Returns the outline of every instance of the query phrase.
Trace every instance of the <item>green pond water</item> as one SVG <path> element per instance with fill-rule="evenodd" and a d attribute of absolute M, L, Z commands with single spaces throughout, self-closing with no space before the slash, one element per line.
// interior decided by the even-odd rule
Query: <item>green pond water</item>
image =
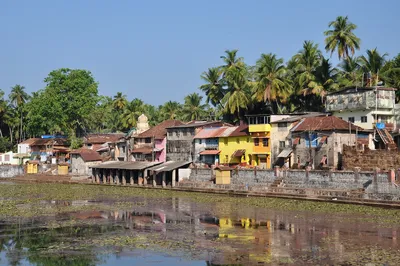
<path fill-rule="evenodd" d="M 399 235 L 400 229 L 400 210 L 336 204 L 265 198 L 252 198 L 221 196 L 209 194 L 176 192 L 150 189 L 93 185 L 25 184 L 2 182 L 0 186 L 0 265 L 213 265 L 400 265 Z"/>

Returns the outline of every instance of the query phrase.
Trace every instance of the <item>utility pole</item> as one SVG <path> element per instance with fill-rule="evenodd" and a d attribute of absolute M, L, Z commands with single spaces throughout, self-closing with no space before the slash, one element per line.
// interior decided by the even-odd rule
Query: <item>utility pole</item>
<path fill-rule="evenodd" d="M 154 153 L 155 145 L 155 137 L 153 134 L 152 141 L 152 162 L 156 161 L 155 160 L 155 151 Z"/>
<path fill-rule="evenodd" d="M 312 156 L 312 147 L 311 143 L 312 139 L 311 132 L 311 126 L 308 132 L 309 146 L 309 155 L 310 161 L 310 165 L 313 169 L 313 164 L 314 164 Z"/>

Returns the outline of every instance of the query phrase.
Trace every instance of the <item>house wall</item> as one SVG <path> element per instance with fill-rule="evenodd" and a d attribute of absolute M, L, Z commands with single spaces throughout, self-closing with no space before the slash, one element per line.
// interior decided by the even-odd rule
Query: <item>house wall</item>
<path fill-rule="evenodd" d="M 279 127 L 278 124 L 271 124 L 271 136 L 270 140 L 271 150 L 271 160 L 272 164 L 277 163 L 279 153 L 285 148 L 280 148 L 280 142 L 283 141 L 285 142 L 285 147 L 290 149 L 291 145 L 291 141 L 290 131 L 293 126 L 293 123 L 285 123 L 287 127 Z M 292 164 L 293 162 L 293 154 L 292 152 L 291 159 Z"/>
<path fill-rule="evenodd" d="M 71 157 L 71 171 L 72 175 L 88 175 L 88 176 L 92 174 L 91 167 L 100 163 L 101 163 L 101 161 L 89 162 L 85 162 L 82 157 L 78 154 L 72 154 Z"/>
<path fill-rule="evenodd" d="M 253 151 L 254 144 L 252 138 L 249 136 L 242 136 L 238 137 L 223 137 L 219 138 L 219 142 L 220 158 L 220 164 L 234 164 L 245 163 L 249 165 L 257 166 L 257 162 L 253 160 L 251 155 Z M 240 158 L 236 157 L 232 157 L 232 154 L 237 150 L 245 150 L 245 154 Z"/>
<path fill-rule="evenodd" d="M 174 128 L 172 129 L 167 129 L 168 133 L 167 134 L 167 145 L 166 143 L 167 149 L 166 160 L 168 161 L 172 160 L 173 161 L 193 161 L 194 152 L 194 148 L 193 139 L 194 135 L 197 134 L 200 129 L 190 128 Z"/>
<path fill-rule="evenodd" d="M 381 122 L 388 123 L 396 123 L 395 118 L 395 116 L 393 110 L 379 110 L 378 108 L 378 111 L 372 110 L 347 110 L 339 112 L 334 112 L 333 115 L 337 117 L 339 117 L 346 121 L 349 121 L 349 117 L 354 117 L 355 121 L 354 124 L 362 128 L 367 129 L 372 129 L 374 128 L 375 118 L 375 114 L 377 114 L 378 121 L 381 118 Z M 361 117 L 363 116 L 367 116 L 367 122 L 361 122 Z"/>
<path fill-rule="evenodd" d="M 161 149 L 161 152 L 157 152 L 156 155 L 156 160 L 158 160 L 160 162 L 165 162 L 166 160 L 166 146 L 167 138 L 165 137 L 162 139 L 156 139 L 155 142 L 155 148 L 157 149 Z"/>
<path fill-rule="evenodd" d="M 18 144 L 18 153 L 30 153 L 30 145 L 28 144 Z"/>
<path fill-rule="evenodd" d="M 0 155 L 0 164 L 3 165 L 19 165 L 19 160 L 18 158 L 14 158 L 14 153 L 11 151 L 9 151 L 9 152 L 1 154 Z"/>
<path fill-rule="evenodd" d="M 318 140 L 317 147 L 311 147 L 311 158 L 313 158 L 315 168 L 318 167 L 324 155 L 328 156 L 327 157 L 327 166 L 341 169 L 342 165 L 342 160 L 343 144 L 348 145 L 355 145 L 356 138 L 355 134 L 343 133 L 318 132 L 318 137 L 325 135 L 326 137 L 328 134 L 327 142 L 321 145 Z M 300 137 L 300 144 L 294 146 L 293 155 L 294 163 L 299 163 L 300 166 L 303 165 L 310 160 L 310 148 L 306 144 L 305 133 L 293 134 L 291 138 Z"/>
<path fill-rule="evenodd" d="M 192 142 L 194 142 L 194 162 L 199 162 L 204 161 L 204 157 L 202 160 L 201 156 L 202 157 L 199 153 L 207 149 L 213 149 L 217 150 L 219 149 L 218 138 L 211 138 L 209 139 L 196 139 Z M 211 162 L 210 160 L 207 160 L 207 163 L 215 163 L 215 161 Z M 210 157 L 209 159 L 212 157 L 216 158 L 214 157 L 216 156 L 207 156 Z"/>

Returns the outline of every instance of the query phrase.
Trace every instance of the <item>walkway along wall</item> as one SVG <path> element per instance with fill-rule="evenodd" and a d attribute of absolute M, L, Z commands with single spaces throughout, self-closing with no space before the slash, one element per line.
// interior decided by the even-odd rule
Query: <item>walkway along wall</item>
<path fill-rule="evenodd" d="M 391 169 L 396 169 L 400 168 L 400 153 L 396 150 L 371 150 L 366 147 L 365 146 L 364 151 L 357 150 L 356 147 L 352 146 L 343 145 L 343 156 L 342 154 L 343 168 L 346 169 L 351 170 L 356 167 L 360 167 L 364 171 L 373 171 L 376 167 L 387 171 Z"/>

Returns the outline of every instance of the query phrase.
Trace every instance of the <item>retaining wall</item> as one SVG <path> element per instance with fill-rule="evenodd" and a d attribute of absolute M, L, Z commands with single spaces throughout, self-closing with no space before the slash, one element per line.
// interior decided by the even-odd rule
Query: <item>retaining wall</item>
<path fill-rule="evenodd" d="M 0 178 L 8 178 L 15 177 L 15 176 L 24 174 L 24 169 L 22 166 L 6 165 L 1 165 L 0 168 Z"/>

